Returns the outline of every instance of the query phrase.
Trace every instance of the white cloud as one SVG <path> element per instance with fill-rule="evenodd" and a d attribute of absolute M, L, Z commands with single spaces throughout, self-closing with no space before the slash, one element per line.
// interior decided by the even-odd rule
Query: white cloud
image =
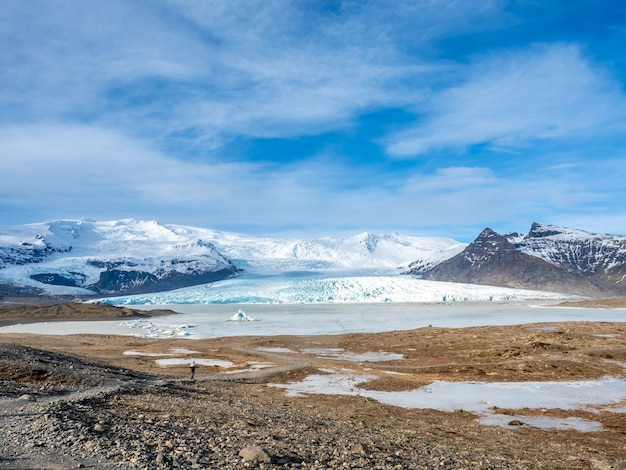
<path fill-rule="evenodd" d="M 593 205 L 602 198 L 593 181 L 611 176 L 610 164 L 588 180 L 579 172 L 564 173 L 548 169 L 520 175 L 513 179 L 497 175 L 493 170 L 481 167 L 444 167 L 431 174 L 405 172 L 394 175 L 379 174 L 373 169 L 347 167 L 329 155 L 284 166 L 260 163 L 222 162 L 214 160 L 181 161 L 152 148 L 144 142 L 123 135 L 116 131 L 89 126 L 38 125 L 0 129 L 0 155 L 7 156 L 3 164 L 3 184 L 0 188 L 0 200 L 40 216 L 34 221 L 73 217 L 95 218 L 104 220 L 131 217 L 217 228 L 254 226 L 267 231 L 287 226 L 311 234 L 327 235 L 343 230 L 413 231 L 416 226 L 435 235 L 472 237 L 478 228 L 489 225 L 496 229 L 520 230 L 543 214 L 541 222 L 558 223 L 565 220 L 563 214 L 576 212 L 576 220 L 591 221 L 583 215 L 593 213 Z M 618 232 L 626 230 L 623 222 L 608 229 Z M 608 220 L 606 214 L 597 213 L 598 220 Z M 512 219 L 523 226 L 507 226 Z M 610 221 L 617 222 L 620 217 L 615 215 Z"/>
<path fill-rule="evenodd" d="M 32 207 L 49 207 L 60 215 L 63 211 L 100 214 L 108 212 L 120 215 L 127 211 L 133 212 L 148 207 L 156 213 L 160 207 L 180 207 L 206 204 L 228 195 L 230 184 L 237 174 L 251 170 L 244 164 L 224 164 L 217 162 L 208 162 L 203 165 L 181 162 L 148 147 L 144 143 L 125 136 L 115 131 L 86 126 L 39 125 L 1 129 L 0 134 L 0 153 L 8 157 L 2 168 L 5 182 L 0 189 L 3 198 L 19 198 Z"/>
<path fill-rule="evenodd" d="M 436 70 L 446 70 L 448 65 L 420 58 L 420 51 L 430 49 L 429 40 L 498 23 L 502 3 L 495 0 L 473 5 L 461 1 L 409 2 L 345 2 L 336 7 L 271 1 L 195 1 L 129 2 L 113 0 L 95 5 L 69 0 L 52 2 L 32 0 L 27 7 L 21 2 L 3 2 L 0 6 L 0 97 L 15 121 L 94 121 L 143 136 L 164 135 L 192 128 L 202 134 L 198 140 L 221 145 L 225 136 L 236 134 L 279 137 L 316 133 L 348 125 L 357 113 L 381 107 L 399 107 L 421 100 L 427 79 Z"/>
<path fill-rule="evenodd" d="M 144 142 L 121 134 L 117 131 L 90 126 L 35 125 L 0 129 L 0 155 L 7 156 L 3 166 L 3 184 L 0 188 L 0 199 L 48 218 L 62 218 L 72 216 L 106 219 L 132 216 L 153 218 L 155 214 L 167 213 L 174 219 L 206 226 L 230 224 L 291 225 L 324 220 L 332 210 L 337 187 L 352 171 L 323 158 L 281 166 L 260 163 L 226 162 L 210 159 L 199 161 L 181 161 L 152 148 Z"/>
<path fill-rule="evenodd" d="M 400 191 L 408 195 L 418 191 L 457 191 L 464 189 L 475 187 L 484 188 L 496 184 L 497 180 L 491 169 L 486 168 L 454 167 L 438 168 L 433 176 L 431 175 L 422 173 L 409 177 Z"/>
<path fill-rule="evenodd" d="M 467 79 L 463 84 L 434 95 L 422 121 L 412 128 L 392 136 L 387 143 L 387 150 L 393 156 L 406 157 L 444 148 L 461 148 L 476 144 L 488 143 L 494 146 L 515 147 L 536 139 L 554 139 L 589 132 L 602 133 L 604 127 L 615 125 L 615 120 L 624 118 L 626 101 L 615 82 L 583 58 L 575 46 L 562 44 L 534 46 L 529 50 L 513 53 L 504 52 L 481 59 L 471 65 Z"/>

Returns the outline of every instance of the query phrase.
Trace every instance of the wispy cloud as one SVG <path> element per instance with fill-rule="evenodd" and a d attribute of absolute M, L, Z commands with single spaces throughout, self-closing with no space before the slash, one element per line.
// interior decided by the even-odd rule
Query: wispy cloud
<path fill-rule="evenodd" d="M 413 2 L 346 4 L 317 9 L 293 2 L 193 2 L 189 1 L 137 3 L 110 1 L 92 8 L 81 2 L 59 2 L 36 2 L 22 9 L 7 1 L 1 8 L 5 21 L 1 65 L 5 103 L 16 112 L 12 119 L 87 119 L 110 125 L 121 123 L 129 131 L 173 133 L 192 128 L 208 141 L 220 134 L 242 134 L 256 136 L 289 136 L 314 133 L 348 124 L 357 112 L 374 108 L 401 106 L 420 100 L 426 82 L 422 76 L 442 69 L 447 65 L 408 54 L 398 42 L 410 28 L 421 38 L 412 42 L 423 47 L 426 39 L 477 27 L 472 20 L 494 16 L 499 2 L 482 2 L 481 8 L 471 8 L 464 2 L 431 2 L 414 6 Z"/>
<path fill-rule="evenodd" d="M 410 128 L 389 138 L 387 148 L 390 154 L 399 157 L 407 157 L 445 148 L 462 148 L 477 144 L 487 144 L 497 147 L 514 148 L 536 140 L 561 138 L 584 133 L 602 134 L 606 126 L 613 126 L 618 119 L 623 120 L 626 115 L 626 100 L 616 81 L 584 59 L 576 46 L 564 44 L 536 45 L 517 52 L 499 51 L 470 64 L 466 80 L 461 84 L 433 96 L 420 121 Z"/>
<path fill-rule="evenodd" d="M 592 188 L 594 179 L 607 180 L 613 173 L 611 165 L 595 168 L 589 182 L 580 181 L 578 173 L 554 175 L 554 168 L 530 172 L 515 179 L 499 176 L 486 167 L 443 167 L 433 173 L 414 172 L 386 175 L 367 168 L 356 169 L 324 155 L 283 166 L 266 163 L 227 162 L 212 160 L 183 162 L 115 131 L 91 127 L 40 126 L 5 128 L 0 133 L 0 154 L 12 156 L 3 165 L 3 184 L 0 188 L 0 200 L 37 216 L 35 221 L 66 217 L 110 219 L 119 218 L 131 210 L 133 217 L 152 219 L 162 217 L 200 226 L 245 230 L 251 227 L 267 231 L 275 227 L 323 235 L 366 228 L 370 230 L 406 230 L 419 225 L 421 233 L 471 238 L 479 226 L 490 225 L 497 229 L 523 229 L 541 212 L 549 219 L 540 221 L 556 223 L 562 211 L 577 211 L 578 220 L 585 220 L 579 207 L 600 202 L 604 196 Z M 184 211 L 184 219 L 171 216 L 178 211 Z M 513 219 L 520 225 L 509 226 Z"/>

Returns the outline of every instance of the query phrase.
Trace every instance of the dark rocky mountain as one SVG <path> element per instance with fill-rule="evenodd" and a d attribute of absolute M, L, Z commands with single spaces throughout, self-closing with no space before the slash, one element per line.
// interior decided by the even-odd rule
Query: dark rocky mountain
<path fill-rule="evenodd" d="M 96 282 L 90 282 L 85 273 L 78 271 L 67 271 L 61 274 L 57 272 L 44 272 L 30 275 L 30 279 L 46 285 L 81 288 L 90 291 L 94 294 L 109 295 L 129 295 L 156 292 L 176 289 L 223 280 L 237 275 L 239 271 L 230 261 L 224 258 L 221 266 L 210 265 L 202 260 L 203 256 L 198 259 L 180 259 L 168 260 L 166 268 L 158 266 L 154 269 L 146 265 L 146 260 L 121 260 L 89 261 L 85 264 L 94 266 L 100 269 Z M 29 289 L 15 285 L 13 289 L 8 290 L 14 295 L 31 295 L 35 288 Z M 9 287 L 9 283 L 5 283 L 5 287 Z"/>
<path fill-rule="evenodd" d="M 626 295 L 626 287 L 620 274 L 626 271 L 626 237 L 590 234 L 586 232 L 533 224 L 529 233 L 524 235 L 514 234 L 503 236 L 487 228 L 459 254 L 423 272 L 411 270 L 406 273 L 420 275 L 423 279 L 497 286 L 568 293 L 589 296 Z"/>

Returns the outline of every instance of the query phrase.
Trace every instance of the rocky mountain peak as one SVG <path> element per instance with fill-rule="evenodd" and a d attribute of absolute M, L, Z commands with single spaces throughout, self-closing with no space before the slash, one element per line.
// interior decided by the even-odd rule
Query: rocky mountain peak
<path fill-rule="evenodd" d="M 468 245 L 462 254 L 468 259 L 475 261 L 488 258 L 498 253 L 502 256 L 507 253 L 512 254 L 517 252 L 514 246 L 503 236 L 489 228 L 485 228 L 473 242 Z"/>
<path fill-rule="evenodd" d="M 581 274 L 610 288 L 610 293 L 621 293 L 626 287 L 626 236 L 590 233 L 582 230 L 563 228 L 551 225 L 542 225 L 533 223 L 527 236 L 514 239 L 509 236 L 509 239 L 519 251 L 535 256 L 570 272 Z"/>
<path fill-rule="evenodd" d="M 494 245 L 492 246 L 508 243 L 505 237 L 501 236 L 490 228 L 485 228 L 474 241 L 473 244 L 478 245 Z M 468 245 L 471 246 L 472 244 Z"/>
<path fill-rule="evenodd" d="M 528 238 L 542 238 L 560 234 L 563 233 L 559 228 L 552 225 L 543 225 L 537 222 L 533 222 L 528 233 Z"/>

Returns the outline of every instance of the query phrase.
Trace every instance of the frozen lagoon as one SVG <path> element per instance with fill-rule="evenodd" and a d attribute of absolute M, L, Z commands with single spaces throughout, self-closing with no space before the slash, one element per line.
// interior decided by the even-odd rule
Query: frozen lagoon
<path fill-rule="evenodd" d="M 299 304 L 211 304 L 137 305 L 132 307 L 148 311 L 154 309 L 170 309 L 180 314 L 129 322 L 111 321 L 59 322 L 23 324 L 0 328 L 0 333 L 75 334 L 114 334 L 159 337 L 179 336 L 194 339 L 229 336 L 250 335 L 326 335 L 404 330 L 430 326 L 445 327 L 460 327 L 572 321 L 595 321 L 626 322 L 626 309 L 562 308 L 543 301 L 539 302 L 462 302 L 438 303 Z M 229 321 L 240 309 L 258 321 Z"/>

